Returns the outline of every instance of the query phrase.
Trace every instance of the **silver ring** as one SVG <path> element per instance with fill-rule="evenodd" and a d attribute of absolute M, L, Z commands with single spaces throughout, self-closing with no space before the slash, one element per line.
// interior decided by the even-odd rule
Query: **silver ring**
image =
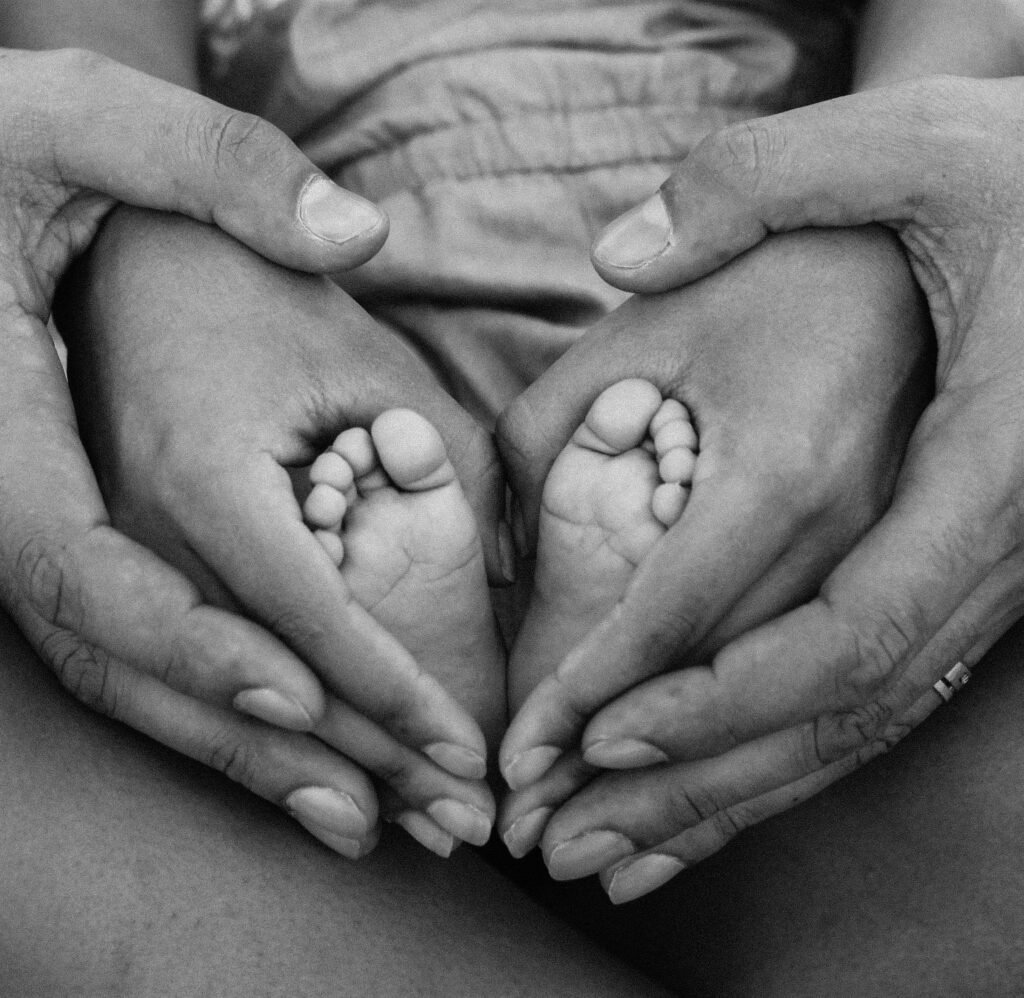
<path fill-rule="evenodd" d="M 934 691 L 947 703 L 951 700 L 954 694 L 968 683 L 972 675 L 971 670 L 961 661 L 955 664 L 940 680 L 933 684 Z"/>

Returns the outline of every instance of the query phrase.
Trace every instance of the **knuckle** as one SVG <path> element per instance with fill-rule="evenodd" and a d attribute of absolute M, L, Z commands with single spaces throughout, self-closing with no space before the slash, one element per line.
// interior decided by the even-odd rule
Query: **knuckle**
<path fill-rule="evenodd" d="M 694 165 L 715 175 L 717 179 L 742 192 L 755 193 L 762 175 L 777 159 L 783 148 L 783 140 L 781 131 L 762 120 L 755 120 L 730 125 L 705 138 L 691 154 L 695 161 Z"/>
<path fill-rule="evenodd" d="M 215 115 L 205 111 L 197 111 L 188 118 L 186 133 L 190 140 L 188 147 L 202 163 L 211 163 L 219 170 L 233 170 L 240 168 L 245 172 L 266 164 L 267 144 L 275 134 L 271 126 L 256 115 L 230 110 L 219 111 Z"/>
<path fill-rule="evenodd" d="M 870 702 L 886 687 L 915 646 L 914 635 L 920 633 L 919 614 L 911 608 L 904 609 L 893 607 L 874 607 L 869 614 L 862 614 L 855 624 L 847 628 L 846 640 L 848 653 L 841 659 L 849 665 L 836 671 L 836 702 L 843 707 L 853 707 Z"/>
<path fill-rule="evenodd" d="M 40 656 L 52 669 L 62 686 L 81 702 L 91 709 L 108 717 L 115 718 L 119 716 L 119 704 L 118 685 L 109 659 L 105 654 L 67 631 L 56 630 L 42 641 L 38 649 Z"/>
<path fill-rule="evenodd" d="M 710 819 L 721 845 L 725 845 L 747 828 L 759 821 L 754 804 L 743 803 L 730 806 L 717 811 Z"/>
<path fill-rule="evenodd" d="M 212 737 L 201 760 L 207 765 L 232 780 L 248 788 L 254 788 L 262 768 L 260 753 L 256 747 L 239 737 L 239 733 L 234 730 L 222 730 Z"/>
<path fill-rule="evenodd" d="M 815 720 L 813 726 L 813 756 L 818 768 L 836 761 L 852 752 L 858 752 L 872 745 L 878 738 L 883 737 L 891 725 L 893 713 L 892 707 L 883 701 L 875 700 L 848 710 L 822 716 Z"/>
<path fill-rule="evenodd" d="M 34 610 L 55 626 L 73 632 L 80 631 L 84 618 L 84 605 L 79 576 L 72 554 L 66 546 L 37 535 L 24 542 L 15 559 L 15 572 L 23 596 Z"/>
<path fill-rule="evenodd" d="M 676 780 L 671 786 L 665 800 L 665 818 L 668 828 L 688 828 L 714 818 L 721 810 L 714 796 L 707 787 L 684 778 Z"/>

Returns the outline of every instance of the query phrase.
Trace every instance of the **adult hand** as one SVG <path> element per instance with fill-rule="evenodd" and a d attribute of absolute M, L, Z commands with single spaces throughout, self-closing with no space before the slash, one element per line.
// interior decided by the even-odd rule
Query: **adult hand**
<path fill-rule="evenodd" d="M 535 819 L 513 826 L 538 808 L 552 810 L 588 776 L 570 756 L 552 770 L 550 780 L 528 790 L 555 752 L 576 747 L 582 732 L 588 763 L 617 766 L 646 752 L 646 763 L 671 758 L 664 751 L 592 737 L 600 715 L 583 730 L 591 716 L 622 691 L 675 665 L 699 663 L 727 640 L 805 601 L 886 507 L 907 437 L 926 398 L 929 354 L 920 302 L 895 240 L 878 229 L 782 236 L 698 284 L 659 296 L 637 296 L 592 330 L 509 409 L 499 427 L 502 446 L 529 523 L 533 524 L 546 471 L 592 400 L 606 385 L 627 376 L 647 378 L 688 406 L 701 440 L 692 493 L 681 518 L 644 557 L 616 608 L 537 686 L 513 721 L 500 752 L 504 772 L 516 789 L 501 821 L 519 853 L 536 842 L 542 825 Z M 677 728 L 694 739 L 672 749 L 679 759 L 722 752 L 685 700 L 673 699 Z M 689 668 L 670 675 L 678 686 L 706 680 L 707 669 Z M 773 780 L 774 766 L 757 775 Z"/>
<path fill-rule="evenodd" d="M 111 217 L 61 300 L 60 325 L 69 332 L 69 374 L 85 441 L 116 527 L 155 551 L 197 583 L 209 602 L 263 621 L 282 654 L 296 654 L 314 669 L 331 694 L 326 714 L 314 733 L 393 785 L 401 785 L 403 799 L 424 811 L 437 799 L 457 799 L 493 816 L 493 799 L 481 783 L 487 750 L 480 728 L 472 716 L 352 596 L 340 571 L 304 522 L 289 470 L 308 466 L 337 433 L 351 425 L 368 425 L 381 411 L 399 405 L 415 408 L 436 426 L 493 537 L 505 496 L 498 461 L 488 434 L 441 389 L 423 362 L 328 279 L 297 274 L 270 264 L 215 230 L 180 218 L 122 208 Z M 504 716 L 503 685 L 487 699 L 487 716 Z M 425 780 L 425 758 L 420 749 L 442 769 Z M 458 785 L 443 769 L 472 783 L 468 791 Z"/>
<path fill-rule="evenodd" d="M 583 746 L 628 739 L 682 760 L 727 751 L 720 759 L 682 765 L 649 794 L 640 819 L 622 819 L 620 804 L 573 802 L 585 819 L 549 829 L 555 839 L 598 827 L 618 827 L 635 851 L 653 848 L 620 882 L 619 899 L 635 896 L 724 844 L 735 832 L 820 788 L 899 738 L 941 701 L 929 688 L 958 659 L 972 665 L 1022 614 L 1024 528 L 1018 499 L 1024 477 L 1019 385 L 1024 374 L 1019 332 L 1024 300 L 1019 281 L 1024 190 L 1016 169 L 1024 144 L 1019 118 L 1024 80 L 981 81 L 941 78 L 874 91 L 724 130 L 697 148 L 655 199 L 611 226 L 595 249 L 594 259 L 604 276 L 623 288 L 654 291 L 698 277 L 774 232 L 805 226 L 882 222 L 897 233 L 928 302 L 937 338 L 936 394 L 911 438 L 890 510 L 827 579 L 815 600 L 723 648 L 709 670 L 689 670 L 673 686 L 655 680 L 607 708 L 591 722 Z M 744 782 L 769 759 L 783 788 L 765 795 L 766 784 Z M 689 830 L 661 847 L 673 828 Z"/>
<path fill-rule="evenodd" d="M 324 709 L 323 691 L 311 672 L 260 627 L 202 604 L 193 585 L 159 559 L 112 528 L 80 441 L 64 376 L 46 325 L 55 286 L 74 256 L 90 242 L 102 218 L 119 199 L 213 222 L 282 264 L 320 272 L 353 266 L 372 256 L 386 238 L 387 220 L 374 206 L 333 186 L 276 128 L 87 52 L 72 51 L 36 53 L 0 50 L 0 307 L 0 353 L 4 357 L 0 403 L 0 475 L 5 511 L 0 536 L 0 599 L 62 682 L 84 702 L 234 774 L 263 795 L 282 800 L 296 787 L 295 737 L 173 693 L 170 686 L 223 702 L 248 689 L 247 709 L 289 727 L 308 728 Z M 314 758 L 303 748 L 304 776 L 348 794 L 375 826 L 375 802 L 366 776 L 321 745 Z"/>
<path fill-rule="evenodd" d="M 1024 419 L 1019 390 L 1024 374 L 1022 347 L 1024 188 L 1019 169 L 1024 137 L 1020 116 L 1024 78 L 988 81 L 936 77 L 868 92 L 726 130 L 705 140 L 663 189 L 672 234 L 648 263 L 617 254 L 629 242 L 630 220 L 616 222 L 593 254 L 605 276 L 624 288 L 652 290 L 692 279 L 751 246 L 768 233 L 800 227 L 880 222 L 897 233 L 928 303 L 937 339 L 936 394 L 913 434 L 890 511 L 828 579 L 817 600 L 722 651 L 713 680 L 692 708 L 707 731 L 718 723 L 707 712 L 710 697 L 733 705 L 727 712 L 733 738 L 742 740 L 830 710 L 876 710 L 877 701 L 918 658 L 928 659 L 926 674 L 938 679 L 957 659 L 973 662 L 1020 616 L 1024 607 L 1024 523 L 1019 500 L 1024 479 Z M 660 744 L 663 714 L 629 729 Z M 754 706 L 757 689 L 777 687 L 777 695 Z M 612 736 L 620 723 L 608 717 L 600 737 Z"/>

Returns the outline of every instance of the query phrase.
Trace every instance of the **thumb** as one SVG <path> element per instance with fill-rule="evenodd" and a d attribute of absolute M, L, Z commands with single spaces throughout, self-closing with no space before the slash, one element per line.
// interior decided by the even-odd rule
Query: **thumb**
<path fill-rule="evenodd" d="M 703 139 L 655 195 L 609 224 L 592 249 L 592 261 L 603 279 L 623 290 L 648 293 L 664 291 L 704 276 L 763 240 L 767 235 L 811 226 L 854 226 L 874 222 L 891 223 L 914 218 L 928 200 L 935 178 L 945 179 L 946 162 L 953 153 L 963 154 L 944 139 L 944 94 L 952 81 L 927 80 L 846 97 L 728 127 Z"/>
<path fill-rule="evenodd" d="M 178 212 L 201 221 L 213 223 L 268 259 L 296 269 L 324 272 L 350 268 L 366 261 L 381 248 L 389 230 L 387 216 L 370 202 L 335 185 L 307 159 L 280 130 L 259 117 L 234 111 L 203 97 L 91 53 L 72 50 L 34 56 L 42 62 L 28 78 L 49 100 L 54 160 L 63 180 L 138 206 Z"/>

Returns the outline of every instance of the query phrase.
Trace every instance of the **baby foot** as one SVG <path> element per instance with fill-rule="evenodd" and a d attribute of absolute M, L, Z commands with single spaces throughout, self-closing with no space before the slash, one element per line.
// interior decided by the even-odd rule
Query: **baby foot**
<path fill-rule="evenodd" d="M 437 431 L 426 419 L 411 410 L 393 409 L 378 416 L 369 432 L 358 427 L 342 432 L 309 470 L 313 487 L 303 506 L 304 518 L 336 564 L 355 600 L 408 649 L 422 667 L 437 678 L 478 721 L 490 745 L 495 743 L 505 725 L 504 658 L 490 603 L 482 550 L 474 518 Z"/>
<path fill-rule="evenodd" d="M 646 380 L 629 379 L 610 386 L 595 400 L 585 419 L 554 464 L 545 482 L 540 519 L 537 561 L 532 598 L 512 653 L 509 671 L 509 694 L 514 713 L 532 689 L 612 610 L 626 588 L 637 565 L 684 510 L 696 461 L 697 436 L 686 408 L 675 399 L 664 399 L 658 389 Z"/>

